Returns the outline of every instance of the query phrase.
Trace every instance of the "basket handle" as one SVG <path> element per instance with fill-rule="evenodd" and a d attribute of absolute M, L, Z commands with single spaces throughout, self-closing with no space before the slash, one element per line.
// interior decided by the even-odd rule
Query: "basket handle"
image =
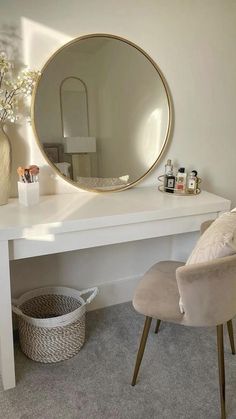
<path fill-rule="evenodd" d="M 12 299 L 12 311 L 17 315 L 21 317 L 29 318 L 27 317 L 17 305 L 18 304 L 18 300 L 14 299 Z"/>
<path fill-rule="evenodd" d="M 91 302 L 95 297 L 98 293 L 98 288 L 96 287 L 92 288 L 90 288 L 82 291 L 81 290 L 80 295 L 83 295 L 91 292 L 91 294 L 85 301 L 86 304 L 90 304 Z"/>
<path fill-rule="evenodd" d="M 80 292 L 79 295 L 83 295 L 88 293 L 92 293 L 91 294 L 88 298 L 84 300 L 85 302 L 85 304 L 90 304 L 93 299 L 94 299 L 98 292 L 98 288 L 96 287 L 92 288 L 86 289 Z M 12 311 L 17 315 L 24 318 L 28 319 L 29 317 L 23 313 L 21 309 L 18 306 L 18 300 L 16 299 L 12 299 Z"/>

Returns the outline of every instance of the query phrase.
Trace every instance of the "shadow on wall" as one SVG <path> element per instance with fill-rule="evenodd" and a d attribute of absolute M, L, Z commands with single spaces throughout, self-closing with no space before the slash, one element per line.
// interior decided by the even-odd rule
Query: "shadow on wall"
<path fill-rule="evenodd" d="M 27 120 L 30 116 L 29 101 L 28 103 L 23 100 L 19 99 L 19 112 L 20 118 L 18 123 L 12 123 L 8 122 L 4 125 L 11 144 L 12 150 L 12 160 L 11 187 L 10 196 L 18 196 L 17 187 L 18 177 L 16 169 L 20 166 L 25 166 L 29 164 L 34 164 L 35 162 L 40 160 L 32 149 L 32 143 L 31 141 L 35 135 L 32 135 L 32 128 Z M 22 38 L 18 32 L 18 27 L 10 24 L 4 24 L 0 26 L 0 52 L 5 52 L 8 58 L 13 64 L 12 78 L 15 79 L 18 75 L 26 66 L 23 61 Z M 47 185 L 47 193 L 54 194 L 56 190 L 57 183 L 52 174 L 52 169 L 44 163 L 44 165 L 42 164 L 41 176 L 46 179 Z"/>
<path fill-rule="evenodd" d="M 60 272 L 60 253 L 52 256 L 44 256 L 42 261 L 42 257 L 36 257 L 28 260 L 22 259 L 24 260 L 11 261 L 10 266 L 11 274 L 13 279 L 12 282 L 12 286 L 14 290 L 14 297 L 18 297 L 25 292 L 31 289 L 52 285 L 58 286 L 64 284 Z M 31 280 L 28 283 L 23 279 L 28 278 Z"/>
<path fill-rule="evenodd" d="M 12 149 L 12 162 L 11 183 L 11 187 L 10 196 L 17 196 L 17 187 L 18 177 L 17 172 L 15 168 L 26 165 L 28 160 L 29 154 L 29 150 L 23 136 L 21 126 L 17 124 L 6 124 L 6 131 L 10 141 Z"/>
<path fill-rule="evenodd" d="M 16 63 L 22 63 L 21 54 L 20 56 L 21 47 L 22 38 L 19 36 L 18 29 L 16 26 L 8 24 L 2 24 L 0 27 L 0 51 L 4 51 L 7 55 L 8 58 Z"/>
<path fill-rule="evenodd" d="M 13 64 L 13 69 L 12 73 L 13 78 L 17 77 L 20 71 L 25 67 L 22 61 L 21 54 L 22 40 L 18 32 L 18 28 L 14 25 L 6 24 L 0 25 L 0 52 L 5 52 L 8 58 Z M 24 141 L 24 135 L 21 134 L 22 128 L 20 124 L 5 123 L 5 128 L 11 144 L 12 150 L 12 167 L 14 168 L 24 164 L 27 160 L 28 156 L 28 150 L 26 145 Z M 12 169 L 12 179 L 11 183 L 12 187 L 11 194 L 15 196 L 17 193 L 17 185 L 18 177 L 16 171 Z"/>

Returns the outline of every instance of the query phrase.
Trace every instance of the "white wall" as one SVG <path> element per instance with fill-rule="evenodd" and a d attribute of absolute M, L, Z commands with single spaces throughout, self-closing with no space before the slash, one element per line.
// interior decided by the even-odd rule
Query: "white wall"
<path fill-rule="evenodd" d="M 66 5 L 62 0 L 40 1 L 22 0 L 18 2 L 11 0 L 7 2 L 1 0 L 0 24 L 13 23 L 23 30 L 24 58 L 31 65 L 39 69 L 53 51 L 73 37 L 94 32 L 114 33 L 129 39 L 147 51 L 159 65 L 169 84 L 174 106 L 174 124 L 171 142 L 166 154 L 174 159 L 178 165 L 197 168 L 204 181 L 205 188 L 233 200 L 235 206 L 234 181 L 235 111 L 236 83 L 235 85 L 236 59 L 234 44 L 236 32 L 236 2 L 232 0 L 174 0 L 121 0 L 120 2 L 104 0 L 93 1 L 92 8 L 90 3 L 79 0 L 70 0 Z M 44 160 L 39 155 L 31 139 L 27 138 L 22 127 L 17 134 L 11 129 L 13 146 L 15 166 L 23 160 L 29 159 L 30 154 L 43 164 Z M 144 184 L 154 184 L 159 170 L 157 169 L 147 179 Z M 45 176 L 45 184 L 41 190 L 46 191 L 49 186 Z M 60 181 L 61 190 L 69 188 Z M 57 184 L 52 190 L 59 189 Z M 16 176 L 13 181 L 15 187 Z M 22 147 L 23 153 L 19 152 Z"/>
<path fill-rule="evenodd" d="M 235 206 L 236 200 L 234 189 L 235 139 L 235 108 L 236 86 L 235 82 L 236 62 L 234 39 L 236 34 L 236 2 L 232 0 L 138 0 L 122 0 L 118 3 L 114 0 L 95 0 L 91 3 L 80 0 L 71 0 L 66 4 L 61 0 L 42 1 L 16 0 L 1 1 L 0 24 L 13 23 L 23 30 L 24 59 L 31 65 L 39 69 L 53 51 L 73 37 L 93 32 L 114 33 L 129 39 L 147 51 L 159 65 L 169 84 L 174 106 L 174 124 L 172 140 L 166 154 L 174 159 L 178 165 L 185 165 L 190 168 L 196 167 L 203 178 L 205 188 L 233 200 Z M 21 128 L 17 134 L 11 129 L 15 166 L 31 157 L 43 164 L 44 160 L 39 155 L 33 141 L 33 134 L 26 138 L 25 131 Z M 45 167 L 41 176 L 46 180 L 42 190 L 46 192 L 53 192 L 59 190 L 74 190 L 66 185 L 47 181 L 49 170 Z M 144 184 L 155 184 L 158 169 L 148 177 Z M 13 181 L 15 187 L 16 175 Z"/>
<path fill-rule="evenodd" d="M 58 47 L 72 38 L 80 35 L 99 32 L 116 34 L 132 41 L 144 49 L 158 63 L 169 85 L 174 107 L 174 119 L 171 140 L 160 166 L 141 185 L 156 184 L 157 175 L 161 173 L 167 156 L 172 158 L 179 165 L 197 169 L 202 177 L 204 188 L 232 200 L 234 206 L 236 205 L 235 184 L 236 127 L 235 108 L 236 86 L 235 80 L 236 68 L 235 40 L 236 36 L 236 2 L 232 0 L 159 0 L 96 0 L 92 1 L 72 0 L 66 3 L 61 0 L 42 1 L 16 0 L 0 1 L 0 25 L 7 23 L 15 25 L 23 29 L 24 58 L 29 65 L 39 68 Z M 41 260 L 23 261 L 12 264 L 13 276 L 13 291 L 18 292 L 36 285 L 42 281 L 55 282 L 57 277 L 57 269 L 52 267 L 56 265 L 60 267 L 59 273 L 63 272 L 72 280 L 73 272 L 78 270 L 78 286 L 88 282 L 95 283 L 97 270 L 102 273 L 97 276 L 101 282 L 107 282 L 111 276 L 112 268 L 104 266 L 104 257 L 114 261 L 116 276 L 121 279 L 141 274 L 154 259 L 163 256 L 162 246 L 168 256 L 170 243 L 161 240 L 156 242 L 151 241 L 112 247 L 106 253 L 107 248 L 86 251 L 65 255 L 51 256 Z M 74 188 L 50 177 L 51 172 L 35 145 L 31 129 L 22 127 L 16 131 L 13 127 L 10 131 L 13 148 L 13 172 L 18 165 L 31 161 L 42 165 L 41 182 L 42 192 L 74 191 Z M 37 284 L 31 281 L 32 275 L 27 275 L 32 267 L 37 273 Z M 12 191 L 15 192 L 16 174 L 12 181 Z M 89 266 L 91 258 L 93 258 L 93 268 Z M 123 271 L 128 262 L 130 267 Z M 183 244 L 181 240 L 181 254 L 183 251 Z M 175 246 L 178 251 L 178 244 L 175 240 Z M 184 254 L 188 252 L 187 244 Z"/>

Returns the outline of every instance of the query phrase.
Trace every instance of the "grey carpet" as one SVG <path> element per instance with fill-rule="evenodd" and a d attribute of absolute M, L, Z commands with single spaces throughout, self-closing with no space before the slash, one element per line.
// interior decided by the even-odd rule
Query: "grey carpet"
<path fill-rule="evenodd" d="M 87 342 L 76 357 L 58 364 L 40 364 L 27 359 L 21 352 L 17 343 L 15 348 L 16 362 L 17 388 L 4 392 L 0 391 L 0 419 L 6 419 L 206 419 L 220 419 L 220 412 L 215 329 L 188 328 L 166 323 L 161 325 L 159 334 L 155 336 L 153 321 L 136 388 L 130 385 L 136 353 L 144 318 L 136 313 L 129 302 L 104 309 L 91 312 L 87 314 Z M 228 338 L 226 334 L 225 344 L 227 419 L 236 419 L 236 356 L 231 355 Z"/>

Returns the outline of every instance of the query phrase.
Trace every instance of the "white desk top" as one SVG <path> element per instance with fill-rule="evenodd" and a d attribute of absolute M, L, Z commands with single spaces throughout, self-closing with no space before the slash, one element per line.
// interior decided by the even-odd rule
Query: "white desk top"
<path fill-rule="evenodd" d="M 103 194 L 87 193 L 62 194 L 47 196 L 41 196 L 39 204 L 33 207 L 25 207 L 19 204 L 18 199 L 10 199 L 9 204 L 0 207 L 0 240 L 10 240 L 27 237 L 28 228 L 37 227 L 38 231 L 50 229 L 54 234 L 72 231 L 89 230 L 91 229 L 130 224 L 140 222 L 165 219 L 214 212 L 227 211 L 230 207 L 230 201 L 210 193 L 203 191 L 198 196 L 176 196 L 158 191 L 157 187 L 139 187 L 116 193 L 107 193 Z"/>

